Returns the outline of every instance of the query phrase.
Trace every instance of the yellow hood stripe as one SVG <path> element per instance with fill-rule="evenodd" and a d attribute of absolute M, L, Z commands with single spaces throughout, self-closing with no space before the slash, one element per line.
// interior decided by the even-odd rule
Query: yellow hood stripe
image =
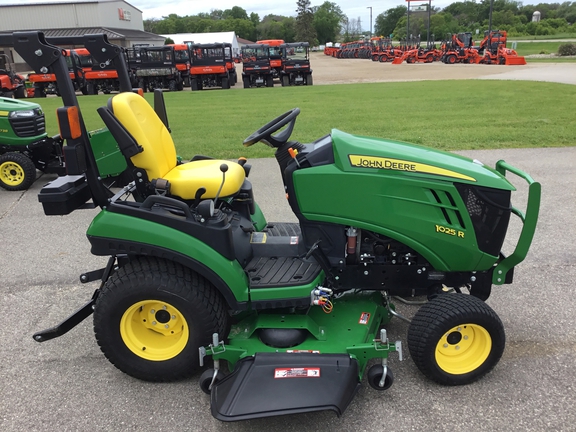
<path fill-rule="evenodd" d="M 378 157 L 357 155 L 349 155 L 350 164 L 354 167 L 383 169 L 420 173 L 432 174 L 455 178 L 475 182 L 476 180 L 471 177 L 454 171 L 426 164 L 398 159 Z"/>

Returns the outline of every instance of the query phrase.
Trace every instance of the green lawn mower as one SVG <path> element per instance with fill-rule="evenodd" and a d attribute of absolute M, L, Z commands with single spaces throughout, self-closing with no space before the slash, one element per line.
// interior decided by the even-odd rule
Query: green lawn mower
<path fill-rule="evenodd" d="M 68 174 L 45 186 L 38 196 L 47 214 L 66 214 L 91 202 L 101 209 L 86 231 L 93 255 L 109 256 L 107 267 L 80 275 L 82 282 L 99 281 L 100 285 L 88 302 L 57 326 L 33 335 L 39 343 L 62 335 L 93 313 L 96 339 L 106 357 L 120 370 L 141 380 L 168 381 L 189 377 L 207 365 L 199 380 L 201 389 L 210 394 L 211 412 L 218 420 L 229 421 L 324 410 L 343 414 L 365 377 L 373 390 L 387 390 L 394 381 L 388 358 L 402 357 L 402 342 L 391 339 L 385 327 L 395 316 L 410 321 L 407 339 L 409 354 L 425 377 L 444 385 L 466 385 L 486 375 L 499 361 L 505 346 L 504 328 L 496 313 L 485 302 L 493 285 L 512 283 L 514 267 L 525 258 L 535 232 L 540 200 L 540 185 L 525 173 L 500 160 L 494 169 L 460 156 L 400 142 L 350 135 L 337 130 L 307 145 L 289 140 L 300 109 L 280 115 L 244 140 L 245 147 L 261 142 L 274 149 L 288 202 L 299 223 L 268 223 L 254 199 L 247 160 L 233 162 L 200 156 L 179 164 L 168 126 L 161 92 L 155 92 L 155 109 L 131 89 L 122 53 L 102 35 L 85 35 L 85 45 L 98 61 L 117 65 L 123 91 L 98 110 L 123 159 L 130 182 L 122 188 L 110 188 L 102 181 L 60 50 L 46 42 L 41 32 L 13 34 L 14 47 L 35 70 L 47 68 L 57 75 L 65 107 L 58 110 L 61 134 L 67 141 L 65 148 Z M 525 213 L 512 206 L 511 195 L 516 190 L 505 175 L 511 172 L 529 184 Z M 512 213 L 524 223 L 514 251 L 507 257 L 501 251 Z M 392 300 L 418 296 L 427 300 L 410 320 L 396 311 Z"/>
<path fill-rule="evenodd" d="M 59 136 L 53 137 L 47 137 L 44 113 L 38 104 L 11 98 L 0 97 L 0 187 L 12 191 L 26 190 L 35 182 L 37 169 L 46 173 L 55 173 L 61 175 L 66 173 L 64 166 L 62 147 L 63 143 Z"/>

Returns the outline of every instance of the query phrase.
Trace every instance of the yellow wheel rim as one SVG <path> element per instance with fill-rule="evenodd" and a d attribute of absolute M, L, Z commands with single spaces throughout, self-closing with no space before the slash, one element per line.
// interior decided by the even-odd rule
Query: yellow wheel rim
<path fill-rule="evenodd" d="M 24 181 L 25 175 L 24 169 L 20 165 L 16 163 L 11 161 L 7 161 L 0 165 L 0 178 L 2 182 L 10 186 L 18 186 Z"/>
<path fill-rule="evenodd" d="M 474 371 L 484 363 L 490 354 L 492 343 L 491 337 L 485 328 L 476 324 L 462 324 L 451 329 L 445 333 L 436 346 L 435 357 L 437 364 L 444 372 L 456 375 L 465 374 Z"/>
<path fill-rule="evenodd" d="M 138 356 L 147 360 L 156 361 L 163 361 L 171 359 L 180 354 L 185 347 L 189 339 L 189 330 L 186 320 L 179 310 L 168 303 L 157 300 L 147 300 L 136 303 L 126 310 L 120 321 L 120 331 L 122 339 L 128 349 Z"/>

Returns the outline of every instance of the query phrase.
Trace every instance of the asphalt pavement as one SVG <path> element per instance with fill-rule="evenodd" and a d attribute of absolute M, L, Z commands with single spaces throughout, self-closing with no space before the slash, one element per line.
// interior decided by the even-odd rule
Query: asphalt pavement
<path fill-rule="evenodd" d="M 97 284 L 81 284 L 78 277 L 83 272 L 102 267 L 106 258 L 91 256 L 85 232 L 97 210 L 77 211 L 67 216 L 45 216 L 37 199 L 38 190 L 53 176 L 43 176 L 27 192 L 8 192 L 0 189 L 0 235 L 2 247 L 0 257 L 1 338 L 0 351 L 0 431 L 185 431 L 341 431 L 565 431 L 576 430 L 576 327 L 574 317 L 576 302 L 573 286 L 576 275 L 576 248 L 574 224 L 576 209 L 576 147 L 568 148 L 471 151 L 462 153 L 490 165 L 501 158 L 529 173 L 542 184 L 543 196 L 537 232 L 527 259 L 516 268 L 514 284 L 495 287 L 488 302 L 500 316 L 506 329 L 507 345 L 502 359 L 493 371 L 477 383 L 461 387 L 443 387 L 429 381 L 420 374 L 406 350 L 403 363 L 394 355 L 389 362 L 397 380 L 389 391 L 377 392 L 364 385 L 341 419 L 331 412 L 296 415 L 223 424 L 211 417 L 209 399 L 198 387 L 196 378 L 177 383 L 157 384 L 139 381 L 121 373 L 106 360 L 94 340 L 91 317 L 64 336 L 44 343 L 33 342 L 32 333 L 56 324 L 89 299 Z M 251 176 L 257 199 L 269 221 L 295 220 L 286 204 L 276 163 L 273 159 L 252 160 Z M 407 323 L 394 319 L 388 327 L 389 338 L 406 341 Z M 519 178 L 515 181 L 520 186 L 514 204 L 522 207 L 526 189 Z M 412 316 L 417 308 L 399 304 L 398 309 L 407 316 Z M 520 224 L 513 221 L 510 232 L 518 236 Z"/>

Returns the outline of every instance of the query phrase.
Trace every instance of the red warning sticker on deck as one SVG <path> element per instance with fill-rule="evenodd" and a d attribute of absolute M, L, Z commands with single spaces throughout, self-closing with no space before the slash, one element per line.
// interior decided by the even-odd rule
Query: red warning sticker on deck
<path fill-rule="evenodd" d="M 308 377 L 319 378 L 320 376 L 320 368 L 312 367 L 306 367 L 304 368 L 276 368 L 274 374 L 274 379 L 291 378 L 304 378 Z"/>
<path fill-rule="evenodd" d="M 368 324 L 370 317 L 370 313 L 364 312 L 362 312 L 362 313 L 359 320 L 359 324 L 366 325 Z"/>

